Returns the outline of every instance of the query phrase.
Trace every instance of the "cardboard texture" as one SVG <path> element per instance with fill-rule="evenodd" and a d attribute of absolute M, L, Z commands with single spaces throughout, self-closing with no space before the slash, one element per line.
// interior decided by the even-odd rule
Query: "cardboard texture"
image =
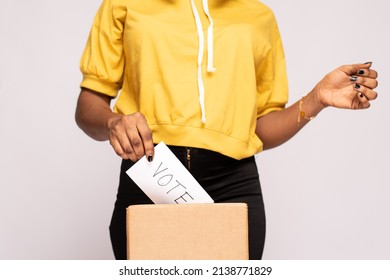
<path fill-rule="evenodd" d="M 248 222 L 247 205 L 243 203 L 215 203 L 213 204 L 167 204 L 135 205 L 127 207 L 127 254 L 129 260 L 248 260 Z"/>

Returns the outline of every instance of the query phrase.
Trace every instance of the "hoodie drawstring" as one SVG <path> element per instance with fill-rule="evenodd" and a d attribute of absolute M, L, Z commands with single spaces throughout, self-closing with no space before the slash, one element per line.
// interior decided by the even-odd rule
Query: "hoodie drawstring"
<path fill-rule="evenodd" d="M 206 15 L 209 21 L 209 25 L 207 33 L 208 37 L 208 58 L 207 71 L 210 72 L 214 72 L 216 69 L 213 64 L 214 63 L 213 58 L 213 34 L 214 22 L 212 17 L 211 16 L 209 11 L 208 0 L 202 0 L 204 12 Z"/>
<path fill-rule="evenodd" d="M 197 81 L 198 79 L 199 101 L 200 105 L 202 114 L 202 120 L 201 118 L 202 123 L 206 123 L 205 100 L 205 91 L 204 84 L 202 76 L 202 66 L 204 51 L 204 36 L 202 23 L 197 9 L 194 0 L 190 0 L 191 2 L 192 11 L 194 16 L 198 35 L 199 46 L 198 49 L 198 76 Z M 207 33 L 208 51 L 207 72 L 214 72 L 216 69 L 213 64 L 213 29 L 214 23 L 209 11 L 208 0 L 202 0 L 203 10 L 209 21 L 209 25 Z"/>

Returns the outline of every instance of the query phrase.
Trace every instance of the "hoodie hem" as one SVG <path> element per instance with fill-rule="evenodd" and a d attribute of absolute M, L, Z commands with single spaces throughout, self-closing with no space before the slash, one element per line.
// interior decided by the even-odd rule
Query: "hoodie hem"
<path fill-rule="evenodd" d="M 159 125 L 155 124 L 150 126 L 153 133 L 153 140 L 156 144 L 162 141 L 168 145 L 182 146 L 207 149 L 214 151 L 238 160 L 253 156 L 257 153 L 261 152 L 263 145 L 259 138 L 253 140 L 257 143 L 246 142 L 220 132 L 202 127 L 179 126 L 173 125 Z"/>

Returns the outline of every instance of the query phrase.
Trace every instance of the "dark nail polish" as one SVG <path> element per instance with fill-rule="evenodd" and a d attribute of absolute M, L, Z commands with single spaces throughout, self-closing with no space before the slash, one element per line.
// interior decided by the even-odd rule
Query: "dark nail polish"
<path fill-rule="evenodd" d="M 372 62 L 365 62 L 367 63 L 363 63 L 366 64 L 372 64 Z"/>
<path fill-rule="evenodd" d="M 359 95 L 360 98 L 363 98 L 364 96 L 361 92 Z"/>
<path fill-rule="evenodd" d="M 358 74 L 361 75 L 362 75 L 366 72 L 363 70 L 358 70 Z"/>
<path fill-rule="evenodd" d="M 354 88 L 356 89 L 360 89 L 361 85 L 360 87 L 360 84 L 355 84 Z"/>
<path fill-rule="evenodd" d="M 148 161 L 151 162 L 153 161 L 153 158 L 150 154 L 147 158 Z"/>
<path fill-rule="evenodd" d="M 350 81 L 354 82 L 357 81 L 357 76 L 351 76 L 350 79 Z"/>

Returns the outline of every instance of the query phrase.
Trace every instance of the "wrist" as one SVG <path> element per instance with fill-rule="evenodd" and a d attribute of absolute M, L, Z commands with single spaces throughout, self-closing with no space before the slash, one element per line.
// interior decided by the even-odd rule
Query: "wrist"
<path fill-rule="evenodd" d="M 110 133 L 113 126 L 117 123 L 119 119 L 123 116 L 117 113 L 112 112 L 108 118 L 107 119 L 105 126 L 105 130 L 107 134 L 107 138 L 109 139 Z"/>
<path fill-rule="evenodd" d="M 320 111 L 326 107 L 327 106 L 324 106 L 319 98 L 318 93 L 314 88 L 309 94 L 305 95 L 297 102 L 298 106 L 298 111 L 297 126 L 299 127 L 301 124 L 301 120 L 311 121 L 312 120 L 317 116 Z"/>
<path fill-rule="evenodd" d="M 316 115 L 317 114 L 327 107 L 329 106 L 324 101 L 322 97 L 322 92 L 321 85 L 319 84 L 317 84 L 313 89 L 307 96 L 308 102 L 313 109 Z"/>
<path fill-rule="evenodd" d="M 321 81 L 314 87 L 311 93 L 313 94 L 314 98 L 314 102 L 317 104 L 319 111 L 327 107 L 332 106 L 332 104 L 331 96 L 327 90 L 325 89 L 324 89 L 322 81 Z"/>

